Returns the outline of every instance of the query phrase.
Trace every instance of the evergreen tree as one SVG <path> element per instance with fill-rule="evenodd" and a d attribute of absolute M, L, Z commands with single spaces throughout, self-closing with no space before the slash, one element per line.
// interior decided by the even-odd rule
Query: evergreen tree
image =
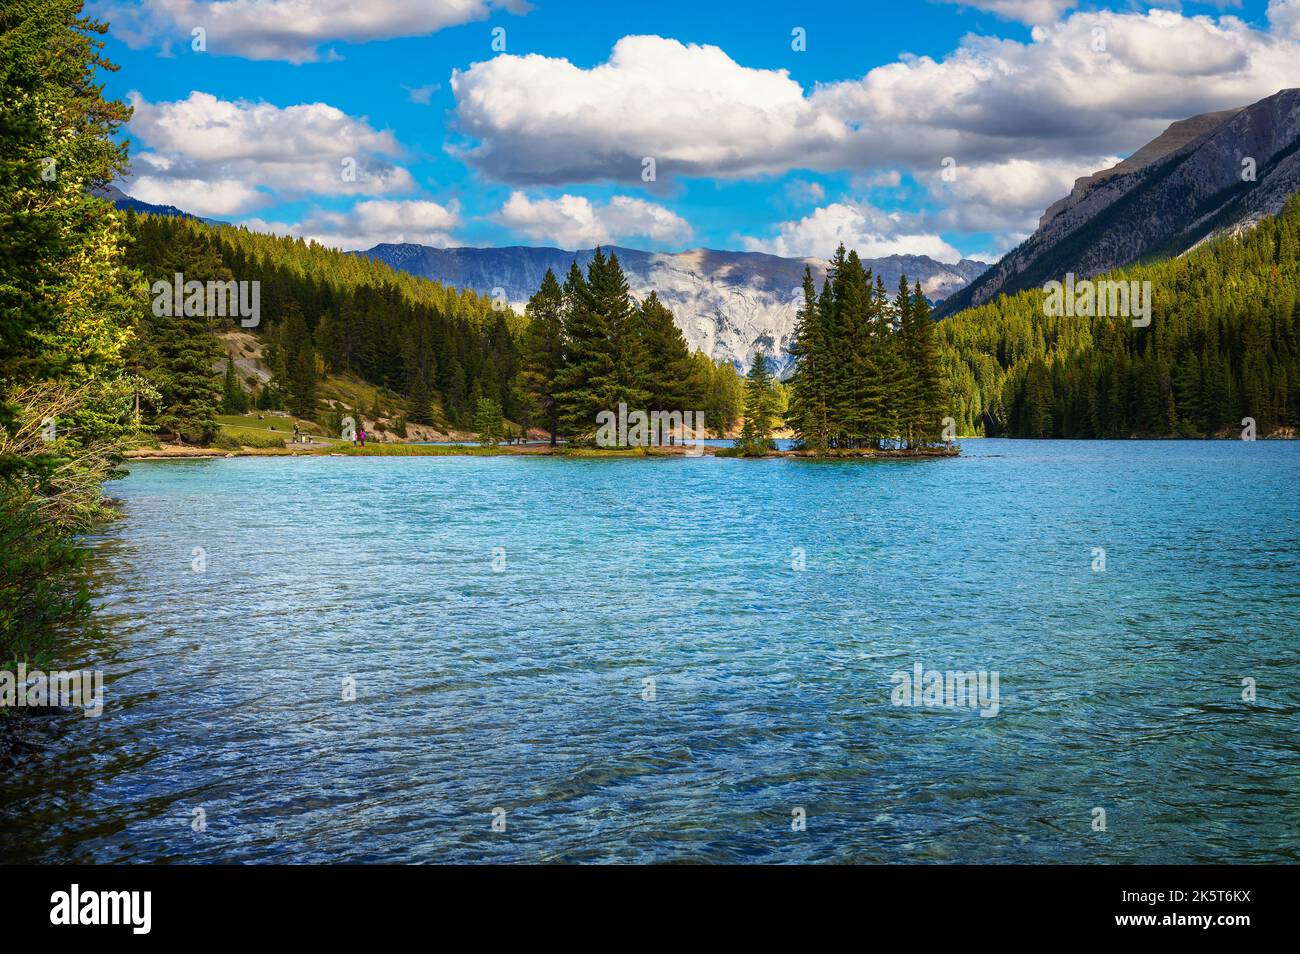
<path fill-rule="evenodd" d="M 907 412 L 909 384 L 897 326 L 899 318 L 898 307 L 902 302 L 889 303 L 882 276 L 876 276 L 872 338 L 880 402 L 880 409 L 875 435 L 872 440 L 877 446 L 889 443 L 899 446 L 905 442 L 902 434 Z M 902 281 L 905 303 L 906 282 L 905 276 Z"/>
<path fill-rule="evenodd" d="M 831 438 L 828 425 L 827 364 L 829 360 L 820 319 L 820 309 L 810 266 L 806 266 L 803 281 L 803 301 L 798 313 L 789 349 L 794 365 L 789 381 L 790 391 L 787 421 L 796 438 L 803 446 L 819 450 L 827 449 Z"/>
<path fill-rule="evenodd" d="M 746 377 L 745 390 L 744 422 L 738 447 L 747 455 L 761 455 L 776 447 L 771 436 L 774 411 L 773 381 L 765 354 L 759 350 L 755 355 L 749 372 Z"/>
<path fill-rule="evenodd" d="M 228 355 L 226 365 L 223 388 L 222 408 L 224 413 L 231 415 L 241 415 L 248 412 L 248 398 L 238 378 L 233 358 Z"/>
<path fill-rule="evenodd" d="M 670 310 L 663 304 L 652 290 L 640 307 L 641 331 L 646 359 L 646 369 L 643 380 L 649 410 L 670 411 L 696 411 L 700 398 L 691 388 L 691 354 L 685 339 Z"/>
<path fill-rule="evenodd" d="M 704 412 L 707 429 L 715 438 L 723 438 L 732 432 L 740 416 L 743 396 L 743 381 L 730 361 L 715 362 L 701 351 L 696 351 L 690 357 L 689 388 L 692 393 L 698 395 L 698 406 L 695 410 Z"/>
<path fill-rule="evenodd" d="M 612 253 L 601 269 L 589 273 L 587 286 L 591 294 L 592 305 L 605 314 L 613 346 L 615 394 L 609 408 L 615 411 L 619 403 L 626 403 L 629 408 L 646 409 L 650 396 L 646 387 L 649 359 L 641 326 L 641 316 L 632 301 L 626 279 L 616 255 Z"/>
<path fill-rule="evenodd" d="M 918 284 L 913 294 L 902 276 L 895 299 L 890 303 L 880 276 L 874 282 L 856 254 L 840 247 L 831 261 L 822 294 L 816 297 L 810 268 L 805 270 L 803 298 L 790 351 L 795 364 L 790 375 L 788 422 L 803 445 L 816 450 L 922 446 L 937 440 L 945 406 L 942 368 L 929 309 Z"/>
<path fill-rule="evenodd" d="M 525 330 L 522 345 L 523 373 L 524 385 L 534 407 L 536 420 L 549 432 L 551 445 L 556 446 L 560 425 L 560 408 L 557 392 L 557 381 L 564 364 L 564 340 L 565 294 L 552 270 L 548 269 L 538 290 L 529 301 L 526 311 L 529 322 Z"/>
<path fill-rule="evenodd" d="M 18 411 L 12 397 L 19 388 L 42 380 L 80 384 L 121 379 L 121 355 L 131 333 L 135 307 L 126 293 L 132 277 L 123 267 L 122 217 L 111 204 L 88 193 L 126 170 L 126 146 L 111 138 L 132 113 L 122 102 L 105 100 L 95 70 L 117 70 L 101 53 L 106 25 L 81 16 L 81 3 L 74 0 L 13 0 L 0 13 L 0 217 L 4 248 L 0 258 L 0 428 L 10 428 Z M 45 470 L 43 454 L 26 457 L 0 455 L 0 477 Z M 107 435 L 78 429 L 81 440 Z"/>
<path fill-rule="evenodd" d="M 123 103 L 105 99 L 97 70 L 116 69 L 102 56 L 104 25 L 82 16 L 79 0 L 9 0 L 0 7 L 0 347 L 0 607 L 0 661 L 38 660 L 55 636 L 79 624 L 90 606 L 81 569 L 85 553 L 71 535 L 87 529 L 104 514 L 100 487 L 113 476 L 124 443 L 134 428 L 130 394 L 147 389 L 124 374 L 123 357 L 139 307 L 128 291 L 137 279 L 124 264 L 123 217 L 110 203 L 89 193 L 126 171 L 126 145 L 113 137 L 131 113 Z M 48 416 L 58 424 L 57 438 L 49 442 L 34 425 Z"/>
<path fill-rule="evenodd" d="M 913 447 L 924 446 L 938 441 L 942 430 L 942 419 L 949 415 L 945 400 L 943 375 L 939 350 L 929 306 L 918 282 L 909 296 L 905 275 L 901 281 L 896 306 L 899 317 L 899 334 L 904 373 L 902 400 L 903 413 L 900 432 L 905 445 Z"/>
<path fill-rule="evenodd" d="M 597 248 L 585 279 L 574 262 L 565 284 L 564 345 L 564 364 L 556 376 L 555 389 L 561 431 L 572 443 L 590 443 L 595 432 L 597 415 L 603 410 L 616 410 L 621 390 L 616 370 L 612 308 L 619 308 L 620 302 L 608 300 L 617 289 L 608 274 L 608 264 L 601 250 Z"/>
<path fill-rule="evenodd" d="M 408 402 L 409 409 L 406 419 L 412 422 L 427 425 L 435 424 L 433 404 L 433 392 L 423 371 L 418 371 Z"/>
<path fill-rule="evenodd" d="M 228 281 L 232 277 L 219 252 L 204 233 L 171 230 L 163 218 L 139 215 L 131 220 L 136 239 L 130 250 L 130 261 L 139 268 L 150 295 L 135 336 L 124 354 L 128 367 L 150 387 L 151 395 L 141 400 L 149 423 L 163 439 L 208 445 L 217 435 L 215 416 L 223 405 L 222 379 L 215 372 L 223 351 L 206 314 L 185 314 L 183 303 L 175 301 L 172 289 L 174 274 L 181 273 L 187 281 Z M 162 283 L 155 292 L 154 282 Z"/>
<path fill-rule="evenodd" d="M 317 369 L 315 352 L 309 343 L 304 343 L 298 349 L 289 384 L 289 411 L 295 416 L 309 419 L 314 418 L 316 410 Z"/>
<path fill-rule="evenodd" d="M 480 398 L 477 403 L 473 424 L 473 428 L 478 435 L 481 444 L 496 444 L 506 437 L 501 405 L 493 398 Z"/>

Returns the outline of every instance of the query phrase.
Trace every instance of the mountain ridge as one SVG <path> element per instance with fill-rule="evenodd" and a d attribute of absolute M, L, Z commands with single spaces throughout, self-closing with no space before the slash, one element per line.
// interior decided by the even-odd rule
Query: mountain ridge
<path fill-rule="evenodd" d="M 675 252 L 654 252 L 613 245 L 603 247 L 618 256 L 634 297 L 643 298 L 652 290 L 673 312 L 690 346 L 745 369 L 756 351 L 761 350 L 783 368 L 801 297 L 804 267 L 811 267 L 819 287 L 828 263 L 816 258 L 787 258 L 766 253 L 699 248 Z M 573 261 L 585 268 L 595 249 L 567 250 L 546 246 L 466 247 L 438 248 L 412 243 L 381 243 L 370 249 L 351 253 L 381 260 L 393 267 L 458 288 L 469 288 L 489 296 L 499 288 L 509 303 L 521 307 L 537 289 L 548 267 L 562 280 Z M 863 261 L 893 292 L 902 274 L 911 282 L 919 281 L 926 296 L 937 302 L 966 285 L 990 266 L 967 258 L 953 264 L 941 263 L 927 256 L 893 255 Z"/>
<path fill-rule="evenodd" d="M 1217 234 L 1238 231 L 1280 211 L 1287 198 L 1300 189 L 1300 89 L 1285 89 L 1247 107 L 1206 114 L 1178 122 L 1112 169 L 1079 180 L 1070 196 L 1051 205 L 1034 233 L 982 275 L 935 308 L 940 318 L 993 299 L 999 294 L 1022 291 L 1071 272 L 1083 279 L 1134 263 L 1179 255 Z"/>

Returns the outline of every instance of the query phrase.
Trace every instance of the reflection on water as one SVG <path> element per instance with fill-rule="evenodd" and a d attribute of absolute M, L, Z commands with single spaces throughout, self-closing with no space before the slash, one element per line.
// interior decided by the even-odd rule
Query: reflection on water
<path fill-rule="evenodd" d="M 58 663 L 106 670 L 106 711 L 100 719 L 54 716 L 50 748 L 0 779 L 0 859 L 7 861 L 785 861 L 1140 862 L 1297 860 L 1300 591 L 1300 446 L 1280 443 L 1097 443 L 968 441 L 961 460 L 861 463 L 712 459 L 274 458 L 138 463 L 119 485 L 126 516 L 95 539 L 104 635 L 68 649 Z M 891 706 L 891 673 L 924 668 L 1000 673 L 999 714 Z M 1242 702 L 1242 678 L 1257 680 L 1257 701 Z M 1106 572 L 1093 572 L 1094 546 L 1106 548 Z M 1095 807 L 1106 808 L 1107 832 L 1092 831 Z M 807 831 L 791 830 L 796 807 L 806 811 Z"/>

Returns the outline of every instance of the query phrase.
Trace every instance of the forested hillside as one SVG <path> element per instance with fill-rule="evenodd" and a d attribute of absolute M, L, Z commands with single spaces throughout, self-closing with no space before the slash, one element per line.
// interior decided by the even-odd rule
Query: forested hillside
<path fill-rule="evenodd" d="M 1149 326 L 1135 329 L 1126 318 L 1046 316 L 1041 289 L 1002 297 L 939 322 L 945 372 L 950 381 L 959 433 L 1029 437 L 1114 438 L 1137 436 L 1211 436 L 1240 430 L 1242 418 L 1253 417 L 1261 437 L 1300 422 L 1300 261 L 1300 197 L 1292 197 L 1281 214 L 1236 237 L 1224 237 L 1180 257 L 1112 272 L 1105 278 L 1152 282 L 1152 312 Z"/>
<path fill-rule="evenodd" d="M 128 211 L 129 259 L 147 286 L 181 273 L 187 281 L 260 281 L 260 322 L 252 331 L 262 338 L 273 379 L 250 397 L 253 405 L 324 422 L 330 413 L 317 398 L 325 374 L 352 375 L 381 389 L 397 403 L 405 421 L 480 431 L 484 422 L 510 421 L 519 426 L 555 430 L 550 394 L 538 395 L 538 334 L 563 332 L 565 339 L 544 345 L 565 350 L 571 359 L 582 349 L 612 348 L 620 389 L 606 393 L 600 380 L 593 384 L 610 408 L 625 399 L 634 407 L 648 398 L 665 408 L 708 411 L 711 424 L 718 433 L 735 425 L 739 403 L 739 379 L 734 369 L 689 350 L 671 315 L 652 294 L 643 303 L 632 300 L 616 258 L 599 255 L 587 279 L 574 266 L 562 292 L 554 279 L 535 302 L 530 319 L 471 291 L 460 291 L 394 269 L 370 258 L 344 254 L 300 239 L 273 236 L 176 217 L 140 216 Z M 239 328 L 238 319 L 157 315 L 146 307 L 129 354 L 129 364 L 153 389 L 142 399 L 142 421 L 164 438 L 207 444 L 216 436 L 215 416 L 223 398 L 222 379 L 212 368 L 222 354 L 215 332 Z M 565 403 L 568 435 L 580 436 L 578 413 L 594 429 L 595 404 L 578 412 L 575 397 Z M 564 316 L 564 326 L 545 324 L 552 303 Z M 533 375 L 525 375 L 522 350 L 532 348 Z M 584 327 L 592 340 L 579 340 Z"/>
<path fill-rule="evenodd" d="M 406 400 L 413 423 L 469 425 L 479 397 L 498 401 L 507 417 L 516 420 L 520 410 L 513 384 L 517 370 L 516 336 L 521 330 L 520 318 L 508 309 L 494 310 L 490 301 L 469 291 L 461 292 L 396 271 L 383 264 L 291 238 L 252 233 L 244 229 L 210 227 L 192 219 L 127 214 L 128 231 L 133 239 L 128 258 L 149 284 L 181 272 L 187 279 L 260 281 L 260 323 L 253 331 L 266 338 L 273 381 L 257 398 L 262 409 L 287 409 L 304 418 L 317 415 L 316 386 L 324 373 L 353 374 Z M 145 310 L 135 350 L 140 370 L 158 389 L 161 399 L 147 409 L 164 434 L 198 442 L 212 438 L 210 422 L 221 393 L 211 364 L 220 353 L 213 333 L 221 327 L 238 328 L 235 319 L 158 317 Z"/>

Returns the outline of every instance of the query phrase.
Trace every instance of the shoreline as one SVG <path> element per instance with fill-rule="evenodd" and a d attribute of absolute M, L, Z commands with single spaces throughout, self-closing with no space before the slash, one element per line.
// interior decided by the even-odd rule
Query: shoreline
<path fill-rule="evenodd" d="M 237 450 L 179 445 L 163 445 L 157 448 L 138 448 L 125 452 L 125 460 L 192 460 L 249 457 L 411 457 L 482 456 L 557 457 L 579 459 L 615 459 L 677 457 L 720 457 L 749 460 L 783 458 L 806 460 L 891 460 L 951 458 L 961 456 L 959 447 L 939 447 L 916 450 L 859 450 L 817 453 L 800 449 L 774 450 L 762 455 L 747 456 L 732 452 L 735 448 L 706 445 L 696 454 L 690 445 L 620 448 L 571 448 L 546 444 L 506 445 L 467 445 L 394 443 L 389 442 L 359 447 L 340 447 L 268 448 L 246 447 Z"/>
<path fill-rule="evenodd" d="M 934 459 L 960 456 L 960 442 L 991 439 L 981 435 L 957 437 L 953 448 L 935 447 L 918 450 L 871 450 L 816 453 L 799 449 L 773 450 L 763 455 L 747 456 L 735 452 L 735 447 L 705 445 L 700 454 L 690 454 L 690 445 L 619 448 L 568 448 L 565 444 L 533 443 L 520 445 L 438 444 L 378 441 L 365 447 L 329 444 L 271 447 L 246 446 L 236 449 L 169 444 L 131 449 L 124 453 L 125 460 L 190 460 L 247 457 L 406 457 L 461 456 L 517 456 L 610 459 L 644 457 L 705 456 L 744 459 L 791 458 L 807 460 Z M 1050 440 L 1105 443 L 1144 441 L 1155 442 L 1238 442 L 1241 438 L 1229 437 L 1165 437 L 1091 438 L 995 438 L 1027 441 Z M 1298 439 L 1296 434 L 1283 432 L 1256 439 L 1262 442 L 1288 442 Z"/>

